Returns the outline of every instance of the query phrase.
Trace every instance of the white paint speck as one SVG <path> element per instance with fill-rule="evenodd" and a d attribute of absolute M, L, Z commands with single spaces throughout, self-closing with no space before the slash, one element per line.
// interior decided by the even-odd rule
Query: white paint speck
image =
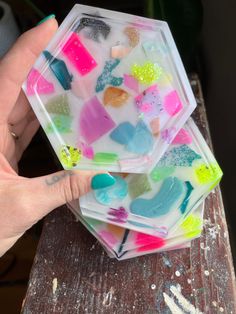
<path fill-rule="evenodd" d="M 155 290 L 156 289 L 156 285 L 154 284 L 152 284 L 151 287 L 152 290 Z"/>
<path fill-rule="evenodd" d="M 58 283 L 57 278 L 53 278 L 52 283 L 52 291 L 54 295 L 56 292 Z"/>
<path fill-rule="evenodd" d="M 209 274 L 210 274 L 208 270 L 205 270 L 204 272 L 205 276 L 209 276 Z"/>
<path fill-rule="evenodd" d="M 220 312 L 224 312 L 224 308 L 222 307 L 220 307 L 219 310 Z"/>
<path fill-rule="evenodd" d="M 212 304 L 215 308 L 217 306 L 217 302 L 216 301 L 212 301 Z"/>
<path fill-rule="evenodd" d="M 177 277 L 181 277 L 179 276 L 181 275 L 179 271 L 176 271 L 175 274 Z"/>
<path fill-rule="evenodd" d="M 192 280 L 191 279 L 187 279 L 188 284 L 191 284 Z"/>

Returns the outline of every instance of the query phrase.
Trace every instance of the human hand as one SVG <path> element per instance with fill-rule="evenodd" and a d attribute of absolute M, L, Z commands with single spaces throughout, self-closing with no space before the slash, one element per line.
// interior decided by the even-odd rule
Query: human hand
<path fill-rule="evenodd" d="M 23 34 L 17 41 L 13 47 L 0 62 L 0 175 L 0 256 L 4 254 L 17 240 L 24 232 L 53 209 L 67 202 L 77 198 L 89 190 L 91 179 L 95 173 L 91 171 L 61 171 L 57 173 L 42 177 L 30 179 L 18 176 L 17 171 L 17 164 L 23 152 L 28 145 L 38 128 L 39 124 L 32 111 L 21 87 L 35 61 L 47 44 L 57 29 L 57 23 L 54 17 Z"/>

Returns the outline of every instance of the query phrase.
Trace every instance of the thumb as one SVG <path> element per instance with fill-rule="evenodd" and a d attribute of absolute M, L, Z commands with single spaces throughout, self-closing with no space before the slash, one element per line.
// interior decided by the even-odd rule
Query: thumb
<path fill-rule="evenodd" d="M 63 170 L 46 176 L 35 178 L 30 179 L 26 179 L 24 185 L 25 204 L 27 204 L 26 209 L 26 218 L 31 225 L 43 217 L 55 208 L 73 200 L 77 199 L 81 196 L 89 192 L 92 178 L 97 174 L 105 173 L 104 172 L 92 171 L 75 171 L 77 170 L 69 171 Z M 107 182 L 107 186 L 112 184 L 114 179 L 108 174 L 105 180 Z M 109 185 L 109 177 L 111 182 Z"/>
<path fill-rule="evenodd" d="M 50 40 L 57 29 L 57 23 L 55 19 L 51 17 L 51 19 L 31 29 L 23 34 L 19 38 L 10 50 L 0 61 L 0 79 L 1 83 L 0 90 L 0 103 L 4 105 L 6 118 L 11 111 L 17 99 L 21 89 L 21 87 L 35 61 L 42 51 L 46 46 Z"/>

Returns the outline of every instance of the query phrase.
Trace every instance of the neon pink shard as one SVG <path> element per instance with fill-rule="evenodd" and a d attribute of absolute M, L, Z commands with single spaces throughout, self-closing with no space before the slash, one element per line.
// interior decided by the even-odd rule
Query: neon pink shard
<path fill-rule="evenodd" d="M 42 94 L 50 94 L 54 92 L 54 85 L 50 82 L 45 79 L 39 72 L 38 70 L 34 69 L 32 69 L 29 74 L 27 79 L 27 83 L 26 90 L 27 95 L 34 95 L 35 93 Z"/>
<path fill-rule="evenodd" d="M 65 44 L 62 49 L 63 52 L 68 59 L 74 66 L 81 75 L 83 76 L 87 74 L 97 66 L 97 64 L 93 57 L 90 54 L 80 40 L 79 36 L 75 33 L 73 32 L 66 43 Z"/>
<path fill-rule="evenodd" d="M 137 80 L 132 76 L 127 74 L 124 74 L 124 85 L 134 91 L 138 93 L 139 91 L 139 84 Z"/>
<path fill-rule="evenodd" d="M 172 144 L 190 144 L 192 143 L 192 139 L 190 135 L 187 131 L 188 130 L 186 130 L 182 128 L 178 133 L 172 142 Z"/>
<path fill-rule="evenodd" d="M 89 159 L 93 159 L 94 157 L 94 151 L 92 147 L 92 146 L 87 145 L 86 143 L 80 142 L 78 144 L 78 148 L 81 149 L 83 156 Z"/>
<path fill-rule="evenodd" d="M 161 238 L 138 232 L 137 234 L 135 243 L 141 247 L 137 248 L 137 251 L 142 252 L 142 251 L 146 251 L 163 247 L 165 244 L 165 240 Z"/>
<path fill-rule="evenodd" d="M 165 96 L 164 103 L 164 107 L 166 111 L 170 116 L 174 116 L 175 115 L 181 110 L 183 106 L 177 92 L 174 90 Z"/>
<path fill-rule="evenodd" d="M 116 126 L 115 122 L 112 119 L 106 110 L 105 110 L 103 105 L 101 104 L 96 96 L 95 96 L 84 104 L 81 110 L 79 121 L 80 134 L 87 143 L 90 144 L 94 142 L 100 138 Z"/>

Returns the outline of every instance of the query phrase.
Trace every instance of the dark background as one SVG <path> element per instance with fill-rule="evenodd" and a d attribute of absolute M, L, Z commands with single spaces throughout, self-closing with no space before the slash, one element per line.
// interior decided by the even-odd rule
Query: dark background
<path fill-rule="evenodd" d="M 98 0 L 96 1 L 79 1 L 79 3 L 141 15 L 166 20 L 169 24 L 178 47 L 188 74 L 194 72 L 199 75 L 202 85 L 207 113 L 216 157 L 224 172 L 224 176 L 221 185 L 231 240 L 232 250 L 236 258 L 235 248 L 236 230 L 234 226 L 236 214 L 236 206 L 234 196 L 236 192 L 236 186 L 235 182 L 236 172 L 236 96 L 236 0 L 203 0 L 149 0 L 145 1 L 137 0 L 133 1 L 121 0 Z M 71 8 L 78 1 L 40 0 L 31 1 L 27 0 L 6 0 L 11 6 L 21 31 L 24 31 L 36 25 L 39 20 L 52 13 L 56 14 L 59 24 L 65 17 Z M 36 137 L 24 155 L 20 165 L 21 173 L 30 176 L 45 174 L 51 172 L 57 168 L 57 164 L 42 132 L 38 132 Z M 30 231 L 34 241 L 34 248 L 40 231 L 40 225 Z M 22 300 L 25 290 L 22 290 L 18 306 Z M 27 283 L 27 270 L 24 278 Z M 23 245 L 24 251 L 28 247 Z M 29 263 L 28 270 L 31 268 Z M 32 257 L 34 252 L 32 249 Z M 7 313 L 15 313 L 9 311 Z"/>

